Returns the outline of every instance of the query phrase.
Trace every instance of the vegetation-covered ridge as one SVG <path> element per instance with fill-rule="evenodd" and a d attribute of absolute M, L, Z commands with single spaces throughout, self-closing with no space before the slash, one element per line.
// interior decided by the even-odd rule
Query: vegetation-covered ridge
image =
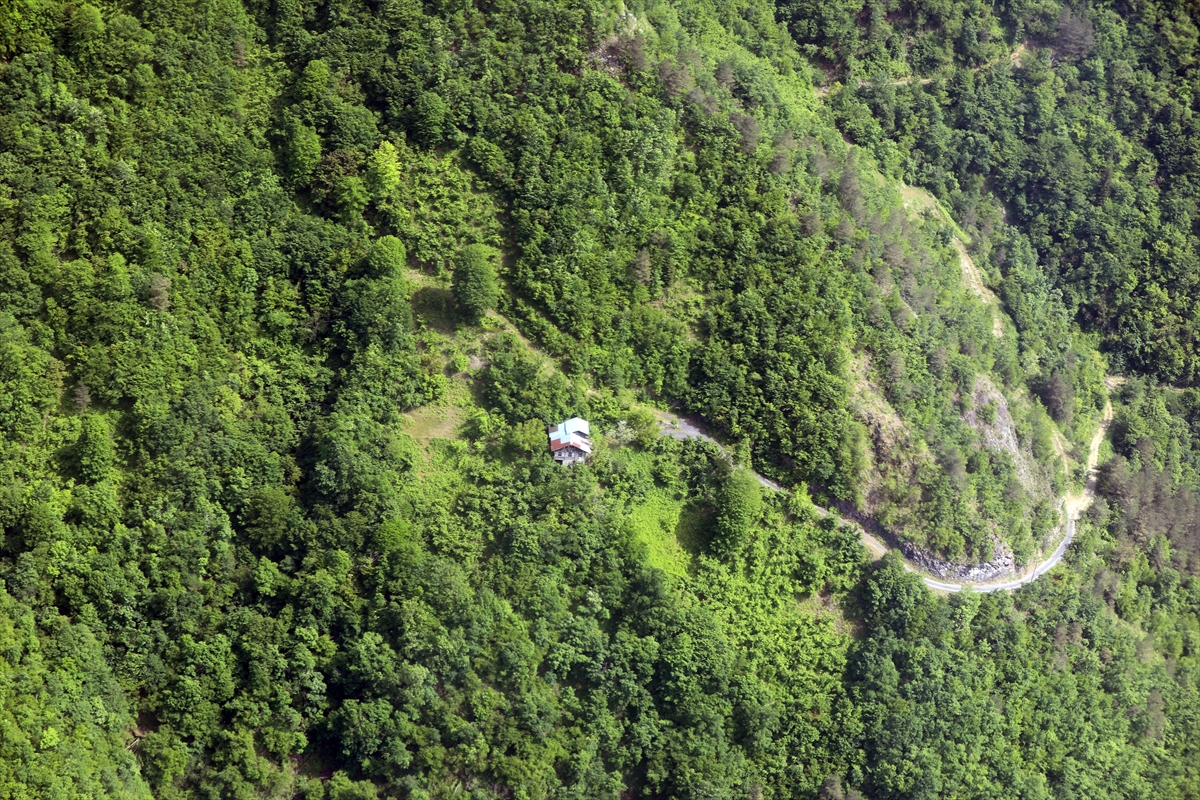
<path fill-rule="evenodd" d="M 1089 509 L 1095 499 L 1100 471 L 1099 459 L 1114 412 L 1112 402 L 1106 402 L 1100 425 L 1093 434 L 1084 468 L 1087 476 L 1082 488 L 1063 496 L 1058 503 L 1062 516 L 1059 538 L 1050 541 L 1037 562 L 1018 571 L 1009 559 L 1001 557 L 984 564 L 958 564 L 941 560 L 906 542 L 901 543 L 901 552 L 907 557 L 905 568 L 921 575 L 926 586 L 939 592 L 958 592 L 969 588 L 982 592 L 1007 591 L 1016 589 L 1045 575 L 1060 562 L 1074 539 L 1080 514 Z M 838 515 L 847 508 L 844 503 L 841 508 L 829 509 L 813 504 L 812 509 L 820 518 L 835 518 L 840 525 L 857 529 L 866 550 L 875 558 L 884 557 L 896 542 L 895 535 L 861 513 L 852 510 L 848 519 Z M 659 419 L 660 434 L 682 441 L 694 439 L 721 446 L 693 421 L 669 417 Z M 753 473 L 759 484 L 773 491 L 786 491 L 783 487 L 761 474 Z M 1105 383 L 1116 386 L 1124 383 L 1122 378 L 1108 378 Z M 731 455 L 727 449 L 721 448 L 727 459 Z"/>
<path fill-rule="evenodd" d="M 1063 468 L 1060 452 L 1081 452 L 1101 415 L 1108 329 L 1080 332 L 1032 217 L 986 231 L 954 197 L 916 176 L 949 203 L 1012 324 L 963 275 L 965 238 L 946 214 L 912 208 L 884 139 L 847 144 L 876 112 L 838 92 L 818 101 L 802 33 L 768 2 L 313 2 L 0 0 L 0 795 L 43 797 L 426 798 L 1196 796 L 1199 596 L 1189 546 L 1189 397 L 1134 379 L 1121 391 L 1111 463 L 1068 566 L 1014 595 L 934 597 L 893 557 L 870 565 L 853 530 L 816 516 L 807 493 L 858 505 L 915 543 L 955 558 L 985 558 L 1002 546 L 1028 558 L 1053 526 L 1053 498 L 1083 477 Z M 794 489 L 769 495 L 711 445 L 657 437 L 649 405 L 699 413 L 729 442 L 737 460 Z M 578 413 L 592 422 L 597 445 L 589 463 L 567 471 L 549 461 L 544 426 Z"/>
<path fill-rule="evenodd" d="M 1133 370 L 1190 386 L 1197 378 L 1196 324 L 1197 150 L 1195 81 L 1200 40 L 1194 3 L 1020 2 L 997 5 L 960 3 L 786 0 L 777 4 L 779 18 L 832 84 L 828 93 L 829 111 L 854 142 L 873 151 L 885 172 L 935 192 L 977 240 L 976 255 L 1023 333 L 1023 346 L 1044 362 L 1048 379 L 1056 374 L 1072 385 L 1070 362 L 1052 345 L 1058 320 L 1074 319 L 1099 335 L 1116 373 Z M 1049 316 L 1025 305 L 1031 292 L 1047 297 Z"/>

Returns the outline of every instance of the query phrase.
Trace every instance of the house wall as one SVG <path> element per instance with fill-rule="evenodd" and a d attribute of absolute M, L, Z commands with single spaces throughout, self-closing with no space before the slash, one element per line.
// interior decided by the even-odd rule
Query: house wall
<path fill-rule="evenodd" d="M 586 456 L 582 450 L 572 447 L 568 447 L 554 453 L 555 460 L 561 463 L 569 465 L 581 461 L 585 460 Z"/>

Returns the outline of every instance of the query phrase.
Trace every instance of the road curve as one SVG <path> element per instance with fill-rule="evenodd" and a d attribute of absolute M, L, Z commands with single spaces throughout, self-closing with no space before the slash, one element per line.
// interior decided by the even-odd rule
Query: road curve
<path fill-rule="evenodd" d="M 1080 513 L 1087 509 L 1094 499 L 1097 482 L 1097 470 L 1100 448 L 1114 414 L 1111 398 L 1106 400 L 1101 422 L 1094 433 L 1090 443 L 1087 462 L 1088 474 L 1083 491 L 1063 498 L 1062 506 L 1066 515 L 1066 527 L 1065 536 L 1050 556 L 1022 575 L 1010 581 L 985 583 L 949 583 L 923 576 L 924 583 L 931 588 L 948 592 L 957 592 L 969 587 L 979 592 L 987 592 L 1016 589 L 1039 578 L 1059 563 L 1072 542 L 1076 532 L 1076 522 Z"/>
<path fill-rule="evenodd" d="M 995 583 L 948 583 L 926 576 L 922 576 L 926 585 L 933 589 L 949 592 L 957 592 L 969 587 L 978 592 L 992 592 L 1002 590 L 1014 590 L 1025 584 L 1032 582 L 1058 564 L 1074 538 L 1076 523 L 1076 516 L 1072 515 L 1067 517 L 1066 535 L 1050 557 L 1020 577 L 1010 581 Z"/>
<path fill-rule="evenodd" d="M 931 589 L 947 592 L 958 592 L 968 588 L 978 592 L 991 592 L 1005 590 L 1014 590 L 1039 578 L 1058 564 L 1074 539 L 1077 517 L 1093 502 L 1097 481 L 1097 467 L 1100 448 L 1113 416 L 1112 401 L 1107 399 L 1101 422 L 1091 439 L 1087 461 L 1088 475 L 1083 491 L 1063 498 L 1062 506 L 1066 515 L 1066 529 L 1064 537 L 1050 556 L 1022 575 L 1009 581 L 980 583 L 968 582 L 954 583 L 941 581 L 923 574 L 923 582 Z M 681 417 L 671 422 L 660 418 L 660 434 L 680 440 L 695 438 L 721 445 L 691 420 Z M 878 559 L 888 551 L 887 546 L 877 538 L 862 530 L 863 545 Z M 756 472 L 756 477 L 763 486 L 781 492 L 784 487 Z M 817 513 L 821 516 L 833 515 L 832 511 L 816 506 Z M 906 559 L 905 566 L 910 571 L 920 573 L 919 569 Z M 846 524 L 857 525 L 853 521 L 838 517 Z"/>

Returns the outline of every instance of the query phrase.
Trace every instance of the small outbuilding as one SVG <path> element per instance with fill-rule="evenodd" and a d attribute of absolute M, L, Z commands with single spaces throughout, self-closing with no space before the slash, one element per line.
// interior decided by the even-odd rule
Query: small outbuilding
<path fill-rule="evenodd" d="M 562 464 L 571 465 L 578 462 L 585 461 L 592 451 L 592 445 L 590 441 L 590 429 L 588 421 L 575 417 L 548 429 L 549 444 L 553 459 Z"/>

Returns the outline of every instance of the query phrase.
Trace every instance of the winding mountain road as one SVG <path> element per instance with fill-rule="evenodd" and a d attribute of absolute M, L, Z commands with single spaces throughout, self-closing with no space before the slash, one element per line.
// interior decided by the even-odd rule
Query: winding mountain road
<path fill-rule="evenodd" d="M 1008 581 L 980 583 L 967 582 L 957 583 L 941 581 L 923 574 L 923 582 L 931 589 L 947 592 L 959 592 L 969 587 L 978 592 L 991 592 L 1005 590 L 1014 590 L 1039 578 L 1058 564 L 1074 539 L 1078 515 L 1090 506 L 1094 498 L 1097 481 L 1097 469 L 1100 447 L 1113 417 L 1112 401 L 1107 399 L 1101 422 L 1091 439 L 1087 461 L 1088 475 L 1083 491 L 1063 497 L 1062 504 L 1066 517 L 1066 529 L 1064 537 L 1050 556 L 1018 577 Z M 680 440 L 696 438 L 722 446 L 694 422 L 682 417 L 672 422 L 660 419 L 660 434 Z M 890 548 L 852 521 L 839 517 L 843 523 L 859 527 L 864 546 L 877 558 L 881 558 Z M 783 491 L 784 487 L 756 472 L 756 477 L 762 485 L 775 491 Z M 821 516 L 834 515 L 832 511 L 816 506 L 817 513 Z M 909 571 L 920 573 L 919 569 L 906 559 L 905 566 Z"/>
<path fill-rule="evenodd" d="M 908 559 L 904 560 L 905 568 L 920 575 L 929 588 L 944 592 L 957 592 L 970 588 L 978 592 L 1014 590 L 1039 578 L 1059 563 L 1075 537 L 1078 515 L 1091 505 L 1095 495 L 1099 451 L 1114 414 L 1111 399 L 1106 399 L 1101 422 L 1091 439 L 1087 461 L 1088 475 L 1082 492 L 1066 495 L 1060 504 L 1066 516 L 1065 535 L 1053 552 L 1047 558 L 1011 580 L 983 582 L 949 582 L 930 577 Z M 1003 337 L 1005 329 L 999 299 L 986 287 L 982 274 L 972 259 L 963 240 L 963 234 L 947 211 L 927 191 L 913 187 L 901 187 L 905 208 L 915 211 L 937 209 L 961 236 L 955 234 L 953 241 L 960 258 L 964 283 L 992 311 L 994 336 Z M 665 419 L 660 416 L 660 434 L 680 440 L 696 438 L 721 446 L 697 424 L 685 418 Z M 835 516 L 842 522 L 859 528 L 863 544 L 875 558 L 882 558 L 890 549 L 885 543 L 852 520 L 847 519 L 828 509 L 814 506 L 820 517 Z M 783 491 L 784 487 L 756 472 L 756 477 L 762 485 L 776 491 Z M 1104 381 L 1110 392 L 1125 379 L 1112 375 Z M 1026 50 L 1023 43 L 1010 56 L 1012 63 L 1017 63 Z M 908 83 L 911 78 L 894 82 Z"/>

